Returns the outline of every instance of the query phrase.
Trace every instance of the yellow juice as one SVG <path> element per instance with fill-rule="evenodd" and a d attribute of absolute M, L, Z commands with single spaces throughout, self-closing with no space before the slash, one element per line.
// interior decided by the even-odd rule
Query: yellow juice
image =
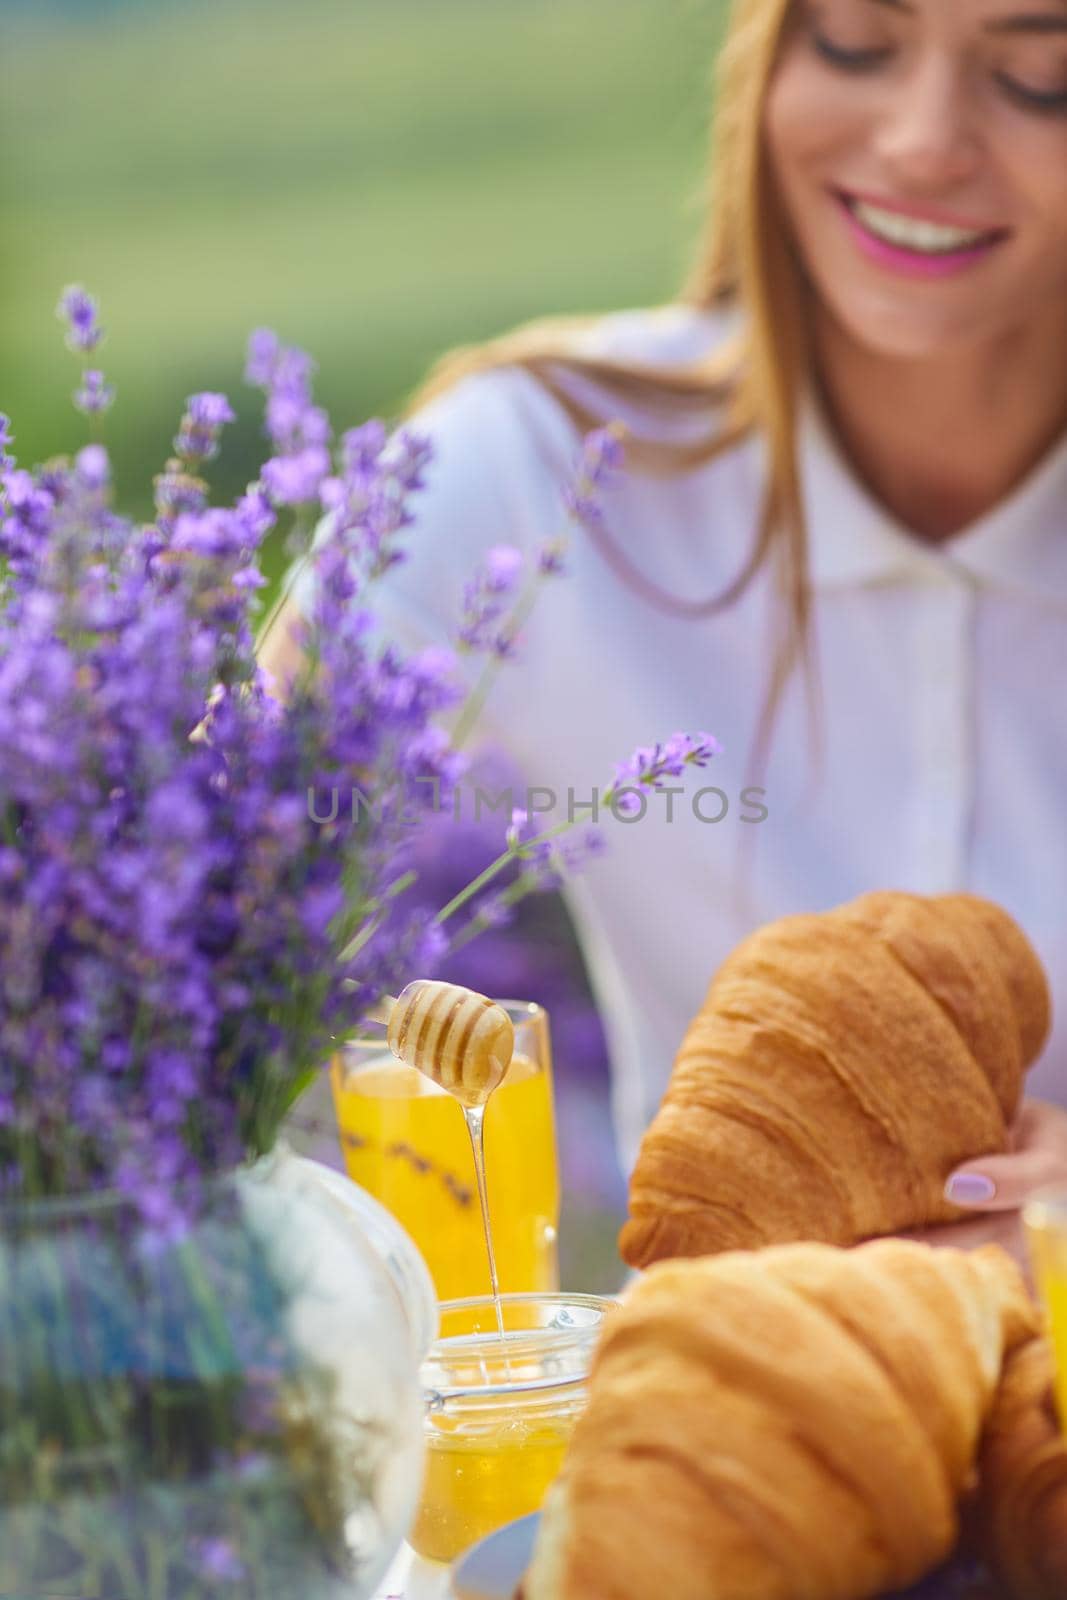
<path fill-rule="evenodd" d="M 570 1421 L 562 1418 L 501 1420 L 488 1433 L 482 1428 L 468 1432 L 462 1423 L 444 1417 L 434 1420 L 429 1434 L 422 1498 L 409 1540 L 414 1549 L 424 1558 L 447 1563 L 482 1538 L 515 1519 L 538 1510 L 562 1463 L 571 1431 Z"/>
<path fill-rule="evenodd" d="M 470 1138 L 459 1102 L 420 1072 L 384 1055 L 352 1068 L 347 1060 L 334 1059 L 332 1083 L 346 1168 L 350 1177 L 383 1203 L 406 1229 L 427 1261 L 440 1300 L 488 1294 L 491 1286 Z M 485 1150 L 490 1220 L 501 1292 L 551 1292 L 558 1288 L 557 1234 L 560 1199 L 550 1067 L 517 1052 L 502 1083 L 489 1100 L 485 1118 Z"/>
<path fill-rule="evenodd" d="M 1054 1353 L 1056 1374 L 1056 1399 L 1062 1428 L 1067 1433 L 1067 1219 L 1062 1219 L 1058 1227 L 1046 1216 L 1028 1231 L 1035 1268 L 1037 1286 L 1046 1310 L 1048 1330 Z"/>

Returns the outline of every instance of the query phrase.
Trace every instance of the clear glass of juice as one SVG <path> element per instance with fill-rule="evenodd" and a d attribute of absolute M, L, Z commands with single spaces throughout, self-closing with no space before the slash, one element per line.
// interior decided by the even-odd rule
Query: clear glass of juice
<path fill-rule="evenodd" d="M 1062 1429 L 1067 1433 L 1067 1189 L 1059 1188 L 1035 1196 L 1024 1209 L 1024 1219 L 1037 1288 L 1045 1307 L 1056 1368 L 1056 1397 Z"/>
<path fill-rule="evenodd" d="M 592 1295 L 504 1295 L 503 1299 L 504 1340 L 500 1338 L 491 1296 L 455 1301 L 440 1306 L 440 1334 L 420 1372 L 426 1406 L 426 1461 L 421 1498 L 409 1541 L 421 1558 L 449 1563 L 476 1542 L 519 1517 L 539 1509 L 562 1464 L 573 1426 L 584 1405 L 590 1361 L 603 1321 L 617 1302 Z"/>
<path fill-rule="evenodd" d="M 439 1301 L 491 1293 L 491 1284 L 470 1140 L 460 1103 L 421 1072 L 361 1046 L 350 1046 L 332 1062 L 331 1080 L 347 1174 L 383 1204 L 406 1229 L 428 1264 Z M 549 1021 L 546 1011 L 534 1003 L 499 1000 L 515 1025 L 515 1052 L 509 1072 L 488 1103 L 485 1120 L 485 1150 L 490 1221 L 501 1289 L 505 1292 L 554 1292 L 559 1285 L 557 1242 L 560 1200 Z"/>

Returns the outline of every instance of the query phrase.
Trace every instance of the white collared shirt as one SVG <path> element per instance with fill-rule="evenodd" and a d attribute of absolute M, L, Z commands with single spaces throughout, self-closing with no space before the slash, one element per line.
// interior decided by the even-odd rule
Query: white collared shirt
<path fill-rule="evenodd" d="M 939 549 L 914 538 L 870 498 L 848 467 L 811 396 L 802 404 L 797 442 L 809 531 L 815 637 L 823 701 L 824 760 L 818 765 L 802 676 L 795 673 L 784 698 L 763 778 L 747 764 L 776 649 L 781 614 L 767 566 L 731 608 L 699 622 L 664 615 L 625 585 L 584 530 L 571 529 L 567 576 L 548 583 L 526 628 L 520 662 L 501 668 L 481 726 L 510 750 L 528 782 L 580 803 L 610 784 L 617 760 L 675 731 L 710 730 L 725 748 L 705 772 L 692 775 L 668 822 L 666 797 L 655 797 L 641 822 L 606 821 L 611 848 L 567 890 L 612 1051 L 614 1121 L 625 1171 L 665 1089 L 675 1051 L 718 963 L 754 927 L 787 913 L 824 910 L 872 888 L 977 892 L 1002 903 L 1022 924 L 1048 968 L 1057 1014 L 1050 1043 L 1029 1078 L 1029 1092 L 1067 1105 L 1067 464 L 1065 439 L 1008 499 Z M 390 633 L 409 646 L 454 640 L 463 582 L 491 544 L 512 543 L 530 551 L 561 528 L 560 488 L 575 463 L 575 434 L 558 406 L 527 373 L 508 368 L 465 380 L 412 421 L 437 447 L 408 544 L 411 555 L 377 594 Z M 740 571 L 755 531 L 764 479 L 764 441 L 754 437 L 715 461 L 678 477 L 627 476 L 606 500 L 609 535 L 630 564 L 670 594 L 691 600 L 717 593 Z M 631 361 L 690 361 L 725 335 L 726 317 L 673 306 L 603 317 L 585 344 Z M 741 792 L 759 781 L 768 815 L 758 823 Z"/>

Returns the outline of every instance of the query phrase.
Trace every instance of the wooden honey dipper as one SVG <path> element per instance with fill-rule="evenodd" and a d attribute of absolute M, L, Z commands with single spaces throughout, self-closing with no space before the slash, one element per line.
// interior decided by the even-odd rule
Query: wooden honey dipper
<path fill-rule="evenodd" d="M 512 1059 L 515 1041 L 514 1025 L 502 1006 L 466 988 L 437 980 L 416 980 L 405 987 L 398 999 L 386 1001 L 374 1014 L 388 1025 L 388 1049 L 401 1061 L 423 1072 L 467 1107 L 482 1107 L 504 1078 Z"/>
<path fill-rule="evenodd" d="M 398 998 L 386 997 L 370 1015 L 387 1026 L 389 1049 L 398 1060 L 422 1072 L 460 1102 L 472 1144 L 498 1330 L 502 1339 L 504 1331 L 499 1285 L 490 1227 L 484 1155 L 484 1118 L 487 1101 L 503 1080 L 511 1063 L 515 1043 L 514 1024 L 499 1004 L 467 988 L 437 980 L 416 980 L 406 986 Z"/>

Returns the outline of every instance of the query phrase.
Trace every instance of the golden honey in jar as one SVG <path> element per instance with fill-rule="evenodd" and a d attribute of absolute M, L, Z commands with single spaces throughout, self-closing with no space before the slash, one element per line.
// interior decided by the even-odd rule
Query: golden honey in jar
<path fill-rule="evenodd" d="M 440 1335 L 422 1370 L 426 1415 L 426 1461 L 421 1498 L 409 1541 L 420 1557 L 449 1563 L 476 1542 L 515 1519 L 539 1509 L 561 1467 L 575 1422 L 584 1406 L 589 1365 L 602 1322 L 615 1302 L 594 1296 L 561 1295 L 504 1295 L 502 1303 L 505 1336 L 500 1340 L 491 1297 L 453 1302 L 441 1306 Z"/>

